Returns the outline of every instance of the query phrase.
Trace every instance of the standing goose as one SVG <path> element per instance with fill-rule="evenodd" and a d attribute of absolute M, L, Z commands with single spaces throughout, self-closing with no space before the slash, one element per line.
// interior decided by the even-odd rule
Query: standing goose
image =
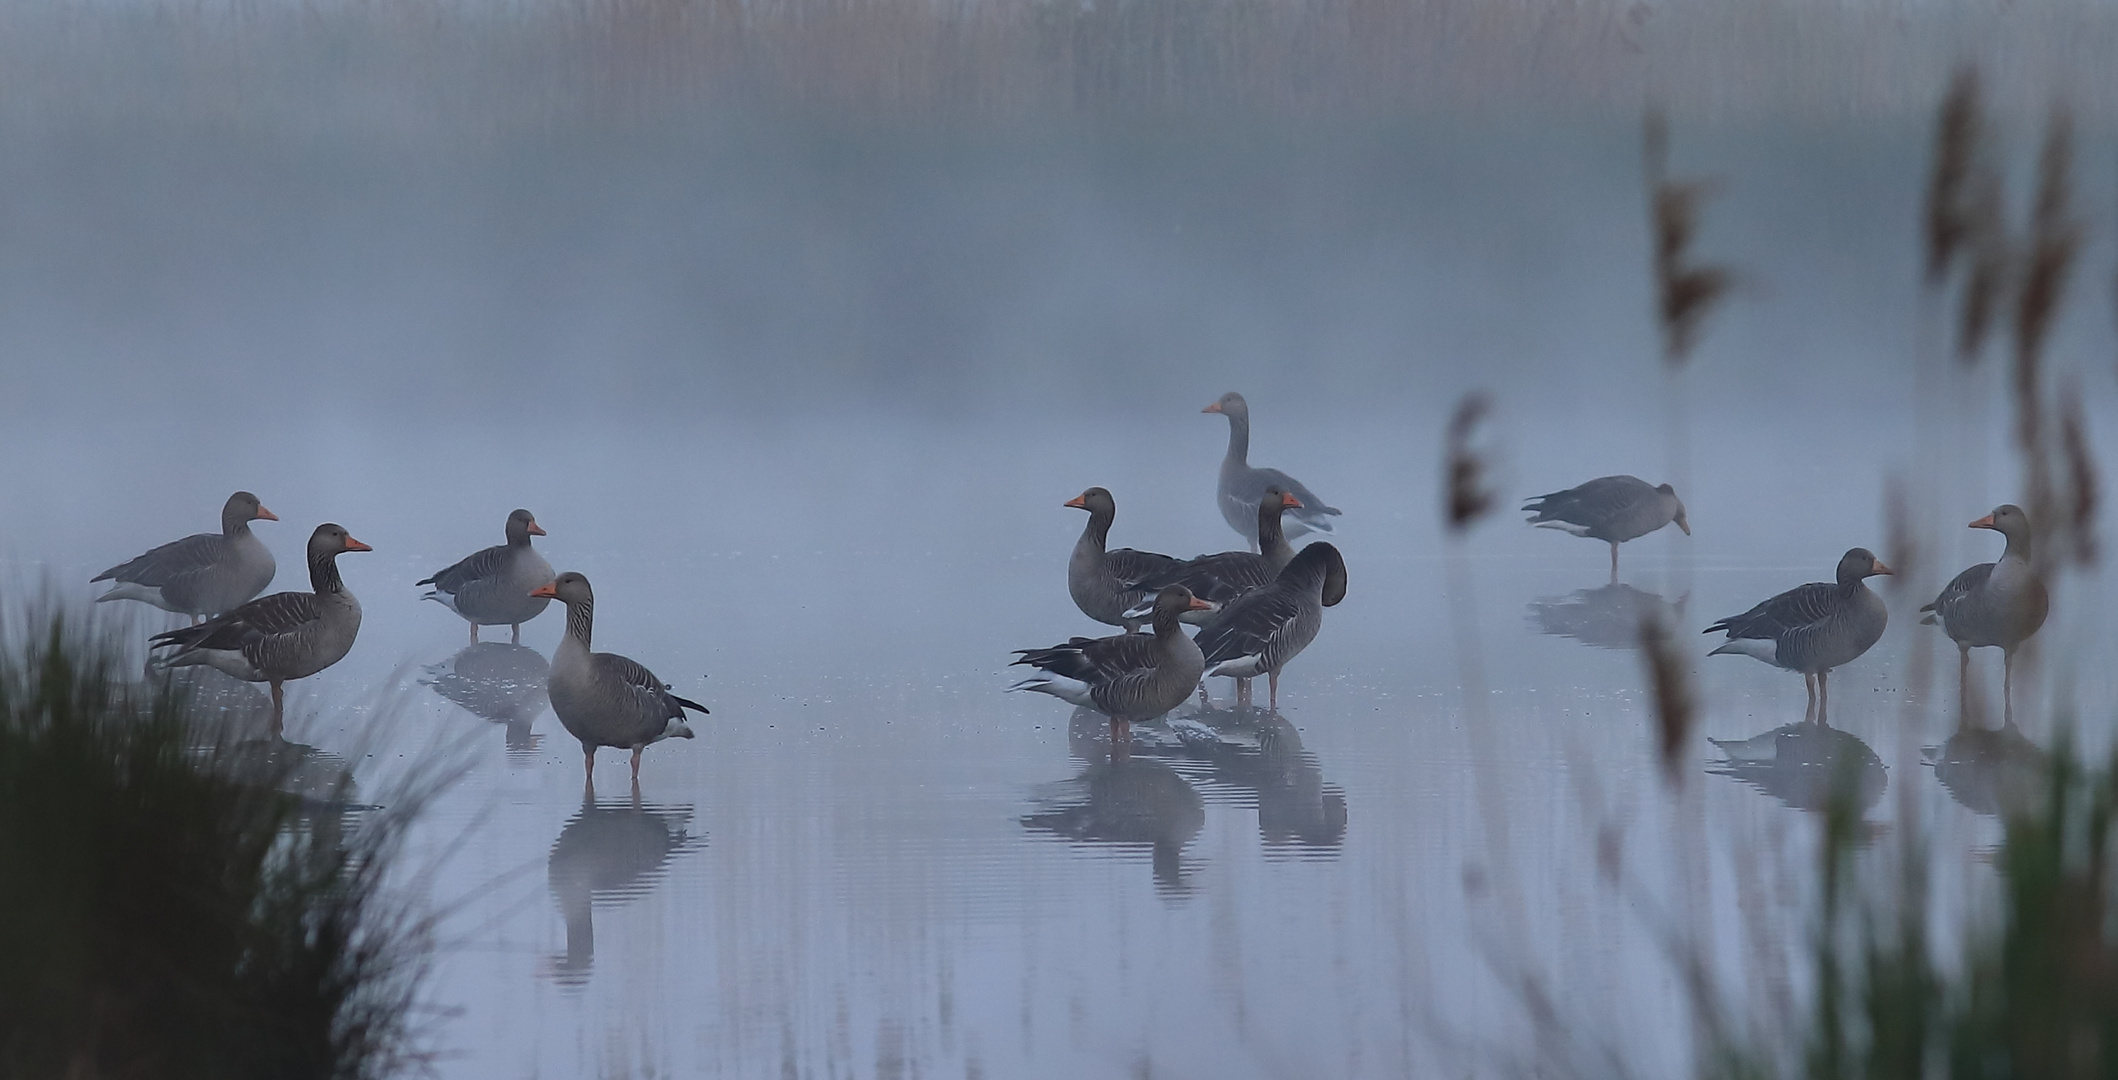
<path fill-rule="evenodd" d="M 1974 565 L 1953 578 L 1934 602 L 1920 609 L 1928 614 L 1922 624 L 1939 623 L 1960 649 L 1960 697 L 1968 700 L 1970 651 L 1974 647 L 2001 647 L 2004 655 L 2004 721 L 2012 723 L 2012 661 L 2018 647 L 2040 629 L 2050 609 L 2047 589 L 2032 567 L 2032 528 L 2022 508 L 2006 503 L 1968 527 L 2001 531 L 2007 542 L 1999 562 Z"/>
<path fill-rule="evenodd" d="M 159 668 L 205 664 L 244 681 L 269 683 L 272 703 L 271 731 L 277 736 L 283 729 L 283 682 L 315 674 L 342 659 L 354 644 L 362 619 L 360 603 L 343 583 L 335 560 L 340 554 L 373 550 L 335 523 L 319 525 L 306 545 L 313 592 L 277 592 L 242 604 L 202 624 L 161 633 L 150 639 L 150 648 L 174 646 L 176 650 L 155 660 Z"/>
<path fill-rule="evenodd" d="M 1654 486 L 1628 474 L 1598 478 L 1566 490 L 1535 497 L 1521 508 L 1534 515 L 1527 520 L 1535 526 L 1565 530 L 1573 535 L 1606 541 L 1610 546 L 1612 584 L 1618 581 L 1618 550 L 1621 543 L 1652 533 L 1673 522 L 1687 535 L 1691 535 L 1684 506 L 1669 484 Z"/>
<path fill-rule="evenodd" d="M 1261 674 L 1269 676 L 1269 706 L 1276 711 L 1277 676 L 1280 670 L 1314 640 L 1321 626 L 1322 608 L 1338 604 L 1346 594 L 1347 576 L 1342 554 L 1331 544 L 1319 541 L 1307 545 L 1279 574 L 1271 585 L 1238 598 L 1198 632 L 1196 642 L 1209 666 L 1204 675 L 1236 678 L 1238 706 L 1251 703 L 1249 680 Z"/>
<path fill-rule="evenodd" d="M 1039 691 L 1110 716 L 1113 745 L 1129 736 L 1129 721 L 1154 719 L 1183 703 L 1199 682 L 1206 664 L 1198 646 L 1182 632 L 1180 618 L 1185 611 L 1209 608 L 1182 586 L 1171 586 L 1159 591 L 1153 611 L 1153 634 L 1128 633 L 1094 639 L 1076 637 L 1061 645 L 1042 649 L 1017 650 L 1021 658 L 1012 663 L 1028 665 L 1040 671 L 1007 689 Z"/>
<path fill-rule="evenodd" d="M 1804 675 L 1810 698 L 1804 718 L 1827 723 L 1829 671 L 1863 655 L 1881 636 L 1887 624 L 1887 609 L 1882 599 L 1864 585 L 1864 578 L 1894 573 L 1866 548 L 1852 548 L 1838 562 L 1836 583 L 1810 583 L 1774 596 L 1742 614 L 1718 621 L 1703 632 L 1725 632 L 1728 639 L 1709 654 L 1740 653 Z"/>
<path fill-rule="evenodd" d="M 1262 554 L 1246 551 L 1229 551 L 1182 561 L 1131 586 L 1154 593 L 1171 584 L 1185 585 L 1196 597 L 1221 606 L 1244 594 L 1269 585 L 1295 555 L 1281 528 L 1281 514 L 1302 505 L 1294 495 L 1269 487 L 1257 510 L 1257 527 Z M 1126 618 L 1144 618 L 1152 607 L 1151 599 L 1125 611 Z M 1202 623 L 1213 619 L 1213 612 L 1185 613 L 1185 622 Z"/>
<path fill-rule="evenodd" d="M 171 612 L 189 615 L 194 626 L 201 616 L 219 615 L 260 594 L 271 582 L 277 566 L 268 548 L 251 532 L 250 521 L 279 519 L 251 492 L 237 491 L 223 504 L 221 532 L 196 534 L 159 546 L 127 562 L 101 572 L 91 582 L 114 579 L 115 585 L 96 602 L 124 599 L 139 600 Z"/>
<path fill-rule="evenodd" d="M 1226 415 L 1229 422 L 1229 443 L 1220 472 L 1217 501 L 1225 521 L 1257 549 L 1257 509 L 1267 489 L 1274 486 L 1297 497 L 1301 507 L 1284 529 L 1290 539 L 1308 532 L 1330 533 L 1335 530 L 1328 518 L 1343 513 L 1327 504 L 1300 482 L 1276 469 L 1252 467 L 1247 460 L 1249 444 L 1249 416 L 1247 403 L 1241 394 L 1230 391 L 1201 411 Z"/>
<path fill-rule="evenodd" d="M 637 780 L 643 747 L 669 737 L 694 738 L 683 710 L 710 713 L 705 706 L 678 696 L 644 666 L 622 655 L 590 652 L 594 602 L 589 580 L 578 572 L 568 572 L 532 591 L 534 595 L 559 600 L 567 606 L 567 633 L 552 657 L 547 691 L 553 711 L 567 731 L 582 743 L 586 781 L 593 784 L 594 752 L 599 745 L 631 750 L 632 777 Z"/>
<path fill-rule="evenodd" d="M 1127 548 L 1106 550 L 1107 536 L 1115 516 L 1115 503 L 1110 491 L 1101 487 L 1092 487 L 1062 505 L 1087 511 L 1090 518 L 1068 562 L 1068 590 L 1081 611 L 1096 621 L 1124 628 L 1129 634 L 1139 629 L 1145 617 L 1127 615 L 1127 610 L 1152 595 L 1129 584 L 1175 566 L 1177 561 L 1166 555 Z"/>
<path fill-rule="evenodd" d="M 479 625 L 511 625 L 513 643 L 520 644 L 520 625 L 544 612 L 550 600 L 532 594 L 532 590 L 553 580 L 553 568 L 531 545 L 530 536 L 546 534 L 527 509 L 515 509 L 505 523 L 506 544 L 483 549 L 415 584 L 435 586 L 422 598 L 436 600 L 469 622 L 471 642 L 477 643 Z"/>

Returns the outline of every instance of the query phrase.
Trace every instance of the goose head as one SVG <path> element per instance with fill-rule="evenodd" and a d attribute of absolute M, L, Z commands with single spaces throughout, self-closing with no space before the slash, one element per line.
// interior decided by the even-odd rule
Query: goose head
<path fill-rule="evenodd" d="M 520 546 L 528 543 L 528 537 L 547 534 L 538 524 L 530 511 L 518 508 L 509 515 L 505 527 L 506 540 L 512 545 Z"/>
<path fill-rule="evenodd" d="M 2027 539 L 2030 534 L 2030 523 L 2025 512 L 2016 504 L 2004 504 L 1995 508 L 1992 513 L 1969 524 L 1970 528 L 1988 529 L 2000 532 L 2010 540 Z"/>
<path fill-rule="evenodd" d="M 1247 420 L 1247 402 L 1240 393 L 1229 391 L 1202 409 L 1202 413 L 1216 413 L 1229 416 L 1233 420 Z"/>
<path fill-rule="evenodd" d="M 530 596 L 558 600 L 570 606 L 583 603 L 593 603 L 592 591 L 588 580 L 582 573 L 569 571 L 558 575 L 556 579 L 531 591 Z"/>
<path fill-rule="evenodd" d="M 1090 513 L 1092 518 L 1109 519 L 1115 516 L 1115 504 L 1113 496 L 1107 489 L 1100 487 L 1092 487 L 1062 505 L 1067 507 L 1083 509 Z"/>
<path fill-rule="evenodd" d="M 334 523 L 325 523 L 317 527 L 307 544 L 307 553 L 311 562 L 334 558 L 338 555 L 350 552 L 362 552 L 373 551 L 370 546 L 350 536 L 346 529 Z"/>
<path fill-rule="evenodd" d="M 1836 574 L 1839 584 L 1843 586 L 1853 585 L 1870 576 L 1895 574 L 1893 570 L 1888 567 L 1868 549 L 1856 547 L 1845 553 L 1839 562 Z"/>
<path fill-rule="evenodd" d="M 237 491 L 230 496 L 224 505 L 222 517 L 224 531 L 229 531 L 255 520 L 279 520 L 277 516 L 262 505 L 257 495 L 247 491 Z"/>
<path fill-rule="evenodd" d="M 1657 490 L 1673 504 L 1673 521 L 1688 537 L 1691 533 L 1685 507 L 1674 491 L 1672 485 L 1664 483 L 1658 486 Z"/>

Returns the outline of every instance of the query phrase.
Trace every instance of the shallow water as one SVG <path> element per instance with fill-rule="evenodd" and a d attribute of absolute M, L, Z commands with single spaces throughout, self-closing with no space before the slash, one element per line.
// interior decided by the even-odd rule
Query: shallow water
<path fill-rule="evenodd" d="M 1490 385 L 1501 403 L 1491 440 L 1502 503 L 1619 470 L 1656 476 L 1663 453 L 1662 385 L 1650 361 L 1630 144 L 1572 131 L 1424 140 L 1322 166 L 1193 206 L 1180 185 L 1250 151 L 1174 149 L 1160 166 L 1073 162 L 1047 175 L 986 147 L 963 183 L 910 210 L 844 205 L 853 175 L 794 156 L 789 216 L 845 214 L 890 225 L 805 255 L 846 276 L 775 279 L 776 307 L 728 324 L 786 346 L 776 361 L 687 339 L 682 297 L 525 299 L 496 285 L 551 252 L 568 219 L 424 244 L 417 222 L 463 193 L 319 184 L 348 201 L 287 282 L 261 228 L 227 257 L 232 288 L 170 278 L 174 310 L 204 296 L 271 315 L 157 329 L 139 307 L 75 326 L 47 312 L 3 329 L 88 364 L 22 375 L 0 453 L 29 467 L 0 476 L 8 573 L 85 601 L 87 577 L 149 545 L 204 526 L 232 486 L 251 488 L 284 520 L 258 525 L 294 589 L 307 530 L 333 519 L 376 548 L 341 563 L 367 614 L 352 656 L 290 690 L 289 738 L 350 760 L 367 794 L 421 761 L 463 765 L 411 851 L 448 929 L 433 988 L 446 1076 L 1408 1076 L 1536 1061 L 1680 1074 L 1693 1029 L 1674 955 L 1703 951 L 1729 1005 L 1768 1016 L 1797 996 L 1821 790 L 1836 768 L 1857 775 L 1877 865 L 1912 810 L 1935 829 L 1946 919 L 1978 911 L 1996 820 L 2058 704 L 2095 723 L 2118 699 L 2093 617 L 2108 586 L 2079 581 L 2055 604 L 2041 680 L 2023 689 L 2024 733 L 1950 739 L 1952 692 L 1911 685 L 1918 596 L 1895 594 L 1884 642 L 1832 680 L 1832 732 L 1803 729 L 1800 681 L 1743 657 L 1706 657 L 1700 626 L 1830 570 L 1846 546 L 1884 547 L 1883 478 L 1911 457 L 1912 409 L 1897 330 L 1910 325 L 1910 222 L 1894 192 L 1910 147 L 1825 134 L 1781 159 L 1720 136 L 1741 181 L 1711 239 L 1770 283 L 1730 308 L 1688 382 L 1693 537 L 1667 531 L 1628 545 L 1613 589 L 1601 545 L 1526 527 L 1509 511 L 1452 542 L 1438 526 L 1439 421 L 1461 388 Z M 1352 591 L 1283 680 L 1277 712 L 1184 711 L 1113 760 L 1102 722 L 1042 696 L 1008 693 L 1010 651 L 1096 631 L 1067 600 L 1063 564 L 1084 518 L 1060 504 L 1093 483 L 1117 493 L 1116 543 L 1187 555 L 1234 546 L 1210 499 L 1226 427 L 1197 408 L 1232 386 L 1252 393 L 1256 462 L 1288 468 L 1338 505 Z M 538 687 L 562 620 L 550 612 L 526 626 L 521 647 L 481 643 L 411 582 L 490 542 L 515 505 L 537 512 L 547 558 L 594 581 L 597 647 L 634 657 L 711 710 L 694 739 L 649 747 L 635 793 L 621 753 L 601 753 L 593 793 Z M 930 234 L 962 196 L 1023 197 L 1028 172 L 1063 195 L 1053 220 L 994 219 L 1074 245 L 959 303 L 991 224 Z M 1644 609 L 1671 613 L 1694 665 L 1703 711 L 1668 775 L 1658 761 L 1629 619 Z M 2008 495 L 2013 468 L 1997 447 L 1950 462 L 1943 563 L 1994 557 L 1994 538 L 1956 527 Z M 917 273 L 863 330 L 827 325 L 789 344 L 803 305 L 904 255 Z M 619 285 L 692 257 L 737 275 L 739 258 L 649 243 L 661 194 L 627 209 Z M 471 341 L 506 316 L 525 358 L 470 352 L 371 322 L 378 294 Z M 311 296 L 318 313 L 272 307 L 333 255 L 361 256 L 337 272 L 375 292 Z M 37 244 L 106 234 L 66 198 L 32 185 L 48 205 Z M 1833 170 L 1863 178 L 1819 211 L 1803 195 Z M 60 285 L 76 313 L 97 299 L 78 265 Z M 157 342 L 169 365 L 127 376 L 138 343 Z M 456 270 L 471 281 L 440 302 L 420 290 Z M 180 230 L 161 241 L 194 256 L 212 246 Z M 325 339 L 280 368 L 260 355 Z M 262 697 L 239 687 L 220 700 L 247 713 Z M 931 182 L 895 174 L 874 199 Z M 958 168 L 907 153 L 906 173 Z M 211 186 L 179 179 L 173 207 Z M 1419 181 L 1377 209 L 1362 198 Z"/>

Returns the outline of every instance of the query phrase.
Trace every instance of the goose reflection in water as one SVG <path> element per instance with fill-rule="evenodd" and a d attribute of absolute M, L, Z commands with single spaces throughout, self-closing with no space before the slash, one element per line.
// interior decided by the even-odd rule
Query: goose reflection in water
<path fill-rule="evenodd" d="M 1203 800 L 1193 786 L 1166 763 L 1136 753 L 1129 738 L 1110 744 L 1106 717 L 1091 709 L 1077 708 L 1069 720 L 1070 744 L 1075 755 L 1089 764 L 1073 778 L 1041 786 L 1035 798 L 1041 809 L 1020 819 L 1025 828 L 1083 842 L 1124 846 L 1148 845 L 1157 889 L 1170 896 L 1190 892 L 1181 851 L 1204 825 Z"/>
<path fill-rule="evenodd" d="M 2050 765 L 2049 753 L 2029 740 L 2011 720 L 1996 729 L 1973 726 L 1962 727 L 1939 747 L 1923 747 L 1923 753 L 1941 783 L 1955 800 L 1978 814 L 2013 816 L 2034 810 L 2043 802 Z"/>
<path fill-rule="evenodd" d="M 213 769 L 237 783 L 293 796 L 297 810 L 304 819 L 360 808 L 350 763 L 338 754 L 288 740 L 273 728 L 271 699 L 264 689 L 209 667 L 191 666 L 156 674 L 170 692 L 186 702 L 186 714 L 197 725 L 192 734 L 197 748 L 207 755 Z"/>
<path fill-rule="evenodd" d="M 621 905 L 649 893 L 662 879 L 671 860 L 681 853 L 704 845 L 706 838 L 687 834 L 693 807 L 644 804 L 636 781 L 628 799 L 597 802 L 592 787 L 585 788 L 581 808 L 566 824 L 552 846 L 548 861 L 548 885 L 565 922 L 566 952 L 552 960 L 545 972 L 563 986 L 582 987 L 590 978 L 594 954 L 593 907 Z"/>
<path fill-rule="evenodd" d="M 1864 811 L 1879 801 L 1887 785 L 1887 773 L 1878 755 L 1864 742 L 1848 732 L 1805 719 L 1744 740 L 1708 739 L 1723 753 L 1725 760 L 1707 771 L 1744 781 L 1798 810 L 1823 810 L 1837 794 L 1850 797 L 1854 806 Z"/>
<path fill-rule="evenodd" d="M 521 761 L 533 756 L 543 737 L 532 732 L 533 722 L 548 708 L 547 683 L 550 662 L 540 653 L 526 646 L 496 642 L 479 642 L 462 649 L 447 660 L 426 667 L 427 676 L 419 681 L 443 698 L 490 722 L 505 725 L 507 750 L 510 757 Z"/>
<path fill-rule="evenodd" d="M 1213 783 L 1255 793 L 1260 836 L 1268 848 L 1290 845 L 1311 850 L 1336 851 L 1347 829 L 1347 808 L 1343 790 L 1324 781 L 1319 763 L 1304 749 L 1298 730 L 1278 712 L 1248 707 L 1202 708 L 1168 724 L 1183 756 L 1211 763 Z M 1159 747 L 1145 752 L 1168 753 Z"/>
<path fill-rule="evenodd" d="M 1644 618 L 1656 617 L 1664 627 L 1681 625 L 1689 594 L 1671 604 L 1658 594 L 1615 583 L 1599 588 L 1578 590 L 1569 596 L 1540 598 L 1529 603 L 1529 619 L 1542 634 L 1572 638 L 1593 647 L 1612 649 L 1638 648 Z"/>

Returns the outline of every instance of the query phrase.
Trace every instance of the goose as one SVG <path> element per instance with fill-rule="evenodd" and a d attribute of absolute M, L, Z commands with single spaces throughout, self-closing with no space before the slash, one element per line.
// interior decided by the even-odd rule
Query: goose
<path fill-rule="evenodd" d="M 283 731 L 283 683 L 306 677 L 335 664 L 349 652 L 360 628 L 362 616 L 359 600 L 344 586 L 335 560 L 340 554 L 373 550 L 335 523 L 318 525 L 306 547 L 313 592 L 280 592 L 243 603 L 201 624 L 159 634 L 150 639 L 150 648 L 174 647 L 175 651 L 155 658 L 158 669 L 202 664 L 248 682 L 269 682 L 272 706 L 271 731 L 276 736 Z"/>
<path fill-rule="evenodd" d="M 1976 647 L 2000 647 L 2004 654 L 2004 720 L 2012 723 L 2012 662 L 2018 648 L 2041 628 L 2049 611 L 2049 592 L 2031 565 L 2033 536 L 2030 522 L 2021 507 L 2005 503 L 1988 515 L 1970 523 L 1969 527 L 2001 532 L 2007 543 L 1998 562 L 1977 564 L 1959 573 L 1933 602 L 1919 609 L 1927 614 L 1922 624 L 1939 624 L 1960 649 L 1960 698 L 1968 701 L 1970 650 Z"/>
<path fill-rule="evenodd" d="M 531 545 L 530 536 L 547 535 L 527 509 L 515 509 L 505 523 L 506 544 L 485 548 L 414 584 L 435 586 L 422 598 L 436 600 L 469 622 L 471 642 L 479 641 L 479 625 L 511 625 L 513 644 L 520 644 L 520 625 L 542 613 L 550 600 L 532 595 L 530 591 L 553 580 L 553 568 Z"/>
<path fill-rule="evenodd" d="M 1016 650 L 1020 658 L 1012 663 L 1038 668 L 1039 672 L 1007 688 L 1045 693 L 1081 707 L 1092 708 L 1110 717 L 1113 745 L 1129 737 L 1130 721 L 1154 719 L 1183 703 L 1201 678 L 1205 664 L 1199 647 L 1181 631 L 1180 615 L 1187 610 L 1203 610 L 1209 606 L 1178 584 L 1160 590 L 1153 610 L 1151 635 L 1129 633 L 1093 639 L 1078 636 L 1051 648 Z"/>
<path fill-rule="evenodd" d="M 1526 502 L 1522 509 L 1532 514 L 1528 522 L 1539 527 L 1559 529 L 1577 536 L 1606 541 L 1610 546 L 1612 584 L 1618 582 L 1618 545 L 1675 523 L 1687 536 L 1691 534 L 1684 506 L 1669 484 L 1653 485 L 1629 474 L 1597 478 L 1573 488 L 1538 496 Z"/>
<path fill-rule="evenodd" d="M 1881 636 L 1887 624 L 1887 609 L 1882 599 L 1864 585 L 1864 578 L 1894 573 L 1866 548 L 1849 549 L 1838 563 L 1835 583 L 1809 583 L 1776 595 L 1741 614 L 1722 619 L 1706 629 L 1704 633 L 1726 632 L 1727 640 L 1708 654 L 1744 654 L 1782 668 L 1803 673 L 1810 696 L 1805 718 L 1827 724 L 1829 671 L 1862 656 Z"/>
<path fill-rule="evenodd" d="M 1229 420 L 1229 443 L 1220 471 L 1217 502 L 1225 521 L 1257 549 L 1256 511 L 1267 489 L 1275 486 L 1299 499 L 1301 508 L 1285 526 L 1285 534 L 1292 539 L 1308 532 L 1329 533 L 1335 531 L 1329 517 L 1342 515 L 1339 509 L 1329 506 L 1302 483 L 1276 469 L 1252 467 L 1247 460 L 1250 427 L 1247 403 L 1241 394 L 1230 391 L 1201 410 L 1205 413 L 1219 413 Z"/>
<path fill-rule="evenodd" d="M 694 733 L 685 720 L 685 709 L 708 715 L 707 707 L 676 695 L 647 668 L 622 655 L 590 652 L 594 603 L 589 579 L 577 572 L 567 572 L 532 591 L 532 595 L 559 600 L 567 606 L 567 633 L 552 657 L 547 692 L 553 711 L 566 730 L 582 743 L 586 783 L 593 784 L 594 752 L 599 745 L 631 750 L 632 777 L 637 780 L 643 748 L 669 737 L 694 738 Z"/>
<path fill-rule="evenodd" d="M 1261 674 L 1269 676 L 1269 708 L 1276 710 L 1277 677 L 1280 670 L 1314 640 L 1321 626 L 1322 608 L 1338 604 L 1346 594 L 1347 576 L 1342 554 L 1334 546 L 1322 541 L 1310 543 L 1282 569 L 1271 585 L 1239 597 L 1199 631 L 1196 641 L 1208 665 L 1204 675 L 1236 678 L 1238 706 L 1250 704 L 1249 680 Z"/>
<path fill-rule="evenodd" d="M 252 492 L 237 491 L 223 504 L 221 533 L 199 533 L 162 545 L 93 577 L 91 582 L 114 580 L 115 584 L 96 602 L 126 599 L 142 601 L 171 612 L 190 616 L 193 626 L 204 616 L 218 615 L 257 596 L 270 584 L 277 568 L 272 554 L 250 529 L 253 520 L 279 520 Z"/>
<path fill-rule="evenodd" d="M 1107 535 L 1115 517 L 1115 500 L 1106 488 L 1092 487 L 1062 505 L 1087 511 L 1090 518 L 1070 557 L 1068 568 L 1068 590 L 1081 611 L 1095 621 L 1124 628 L 1129 634 L 1138 630 L 1146 617 L 1126 615 L 1127 610 L 1151 595 L 1128 584 L 1176 566 L 1176 560 L 1166 555 L 1127 548 L 1106 550 Z"/>
<path fill-rule="evenodd" d="M 1215 605 L 1223 605 L 1252 590 L 1268 585 L 1295 555 L 1280 526 L 1283 512 L 1303 505 L 1294 495 L 1269 487 L 1257 509 L 1257 532 L 1262 552 L 1232 551 L 1200 556 L 1176 564 L 1129 586 L 1153 593 L 1170 584 L 1183 584 L 1196 596 Z M 1125 611 L 1125 618 L 1144 618 L 1152 609 L 1151 599 Z M 1211 620 L 1213 612 L 1185 613 L 1184 621 L 1197 624 Z"/>

